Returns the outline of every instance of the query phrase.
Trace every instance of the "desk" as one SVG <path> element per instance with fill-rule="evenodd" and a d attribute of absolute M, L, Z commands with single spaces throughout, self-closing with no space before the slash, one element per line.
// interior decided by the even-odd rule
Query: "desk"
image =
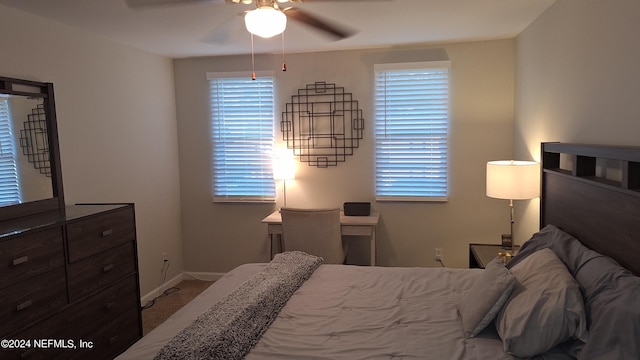
<path fill-rule="evenodd" d="M 373 212 L 368 216 L 345 216 L 342 211 L 340 217 L 342 235 L 365 236 L 370 237 L 370 262 L 371 266 L 375 266 L 376 252 L 376 241 L 375 239 L 376 227 L 379 220 L 379 213 Z M 268 224 L 268 232 L 270 243 L 270 253 L 273 253 L 273 241 L 274 235 L 277 235 L 280 240 L 283 232 L 282 227 L 282 218 L 279 211 L 275 211 L 263 219 L 261 222 Z"/>

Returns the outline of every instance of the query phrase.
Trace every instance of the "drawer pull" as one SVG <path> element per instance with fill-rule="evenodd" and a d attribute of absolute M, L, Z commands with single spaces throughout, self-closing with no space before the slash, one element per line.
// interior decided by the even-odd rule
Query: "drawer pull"
<path fill-rule="evenodd" d="M 13 259 L 13 265 L 15 266 L 28 262 L 28 256 L 24 256 L 16 259 Z"/>
<path fill-rule="evenodd" d="M 28 300 L 24 302 L 17 305 L 16 309 L 17 311 L 21 311 L 27 308 L 32 305 L 32 301 L 30 300 Z"/>
<path fill-rule="evenodd" d="M 106 237 L 111 236 L 113 234 L 113 230 L 112 229 L 108 229 L 108 230 L 103 231 L 101 234 L 103 238 Z"/>
<path fill-rule="evenodd" d="M 114 266 L 113 264 L 110 264 L 103 267 L 103 272 L 105 273 L 110 271 L 113 270 Z"/>

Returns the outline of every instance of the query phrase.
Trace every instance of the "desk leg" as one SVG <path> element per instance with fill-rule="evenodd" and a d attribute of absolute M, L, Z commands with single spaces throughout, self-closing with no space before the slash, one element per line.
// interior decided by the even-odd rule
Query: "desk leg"
<path fill-rule="evenodd" d="M 375 266 L 376 264 L 376 241 L 375 237 L 376 235 L 375 226 L 372 231 L 371 237 L 370 252 L 370 266 Z"/>
<path fill-rule="evenodd" d="M 274 256 L 273 249 L 273 234 L 268 234 L 269 240 L 270 260 L 271 259 L 272 261 Z"/>
<path fill-rule="evenodd" d="M 271 233 L 267 235 L 269 236 L 269 242 L 270 248 L 269 246 L 270 252 L 270 257 L 272 261 L 275 254 L 273 249 L 274 247 L 274 237 L 276 237 L 277 235 L 278 245 L 276 252 L 281 252 L 283 251 L 283 247 L 282 234 L 275 234 Z"/>

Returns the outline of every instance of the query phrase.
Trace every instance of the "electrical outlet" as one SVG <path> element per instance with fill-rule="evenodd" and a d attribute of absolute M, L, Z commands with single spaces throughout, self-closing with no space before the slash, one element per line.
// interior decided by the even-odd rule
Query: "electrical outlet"
<path fill-rule="evenodd" d="M 435 259 L 436 261 L 440 261 L 443 260 L 443 249 L 441 248 L 435 248 Z"/>

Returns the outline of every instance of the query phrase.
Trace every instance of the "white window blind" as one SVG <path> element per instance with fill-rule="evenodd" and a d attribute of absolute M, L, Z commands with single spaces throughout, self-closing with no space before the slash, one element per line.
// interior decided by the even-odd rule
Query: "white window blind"
<path fill-rule="evenodd" d="M 448 135 L 449 113 L 449 73 L 450 65 L 448 61 L 433 62 L 375 65 L 375 133 L 376 199 L 380 201 L 446 201 L 448 194 Z"/>
<path fill-rule="evenodd" d="M 260 202 L 275 201 L 276 192 L 271 167 L 274 142 L 274 81 L 272 76 L 261 76 L 254 80 L 244 74 L 235 76 L 213 73 L 207 73 L 210 85 L 211 131 L 213 147 L 213 200 L 217 202 Z"/>
<path fill-rule="evenodd" d="M 12 131 L 11 119 L 8 102 L 7 98 L 0 98 L 0 205 L 15 204 L 21 202 L 21 196 L 16 161 L 16 154 Z"/>

